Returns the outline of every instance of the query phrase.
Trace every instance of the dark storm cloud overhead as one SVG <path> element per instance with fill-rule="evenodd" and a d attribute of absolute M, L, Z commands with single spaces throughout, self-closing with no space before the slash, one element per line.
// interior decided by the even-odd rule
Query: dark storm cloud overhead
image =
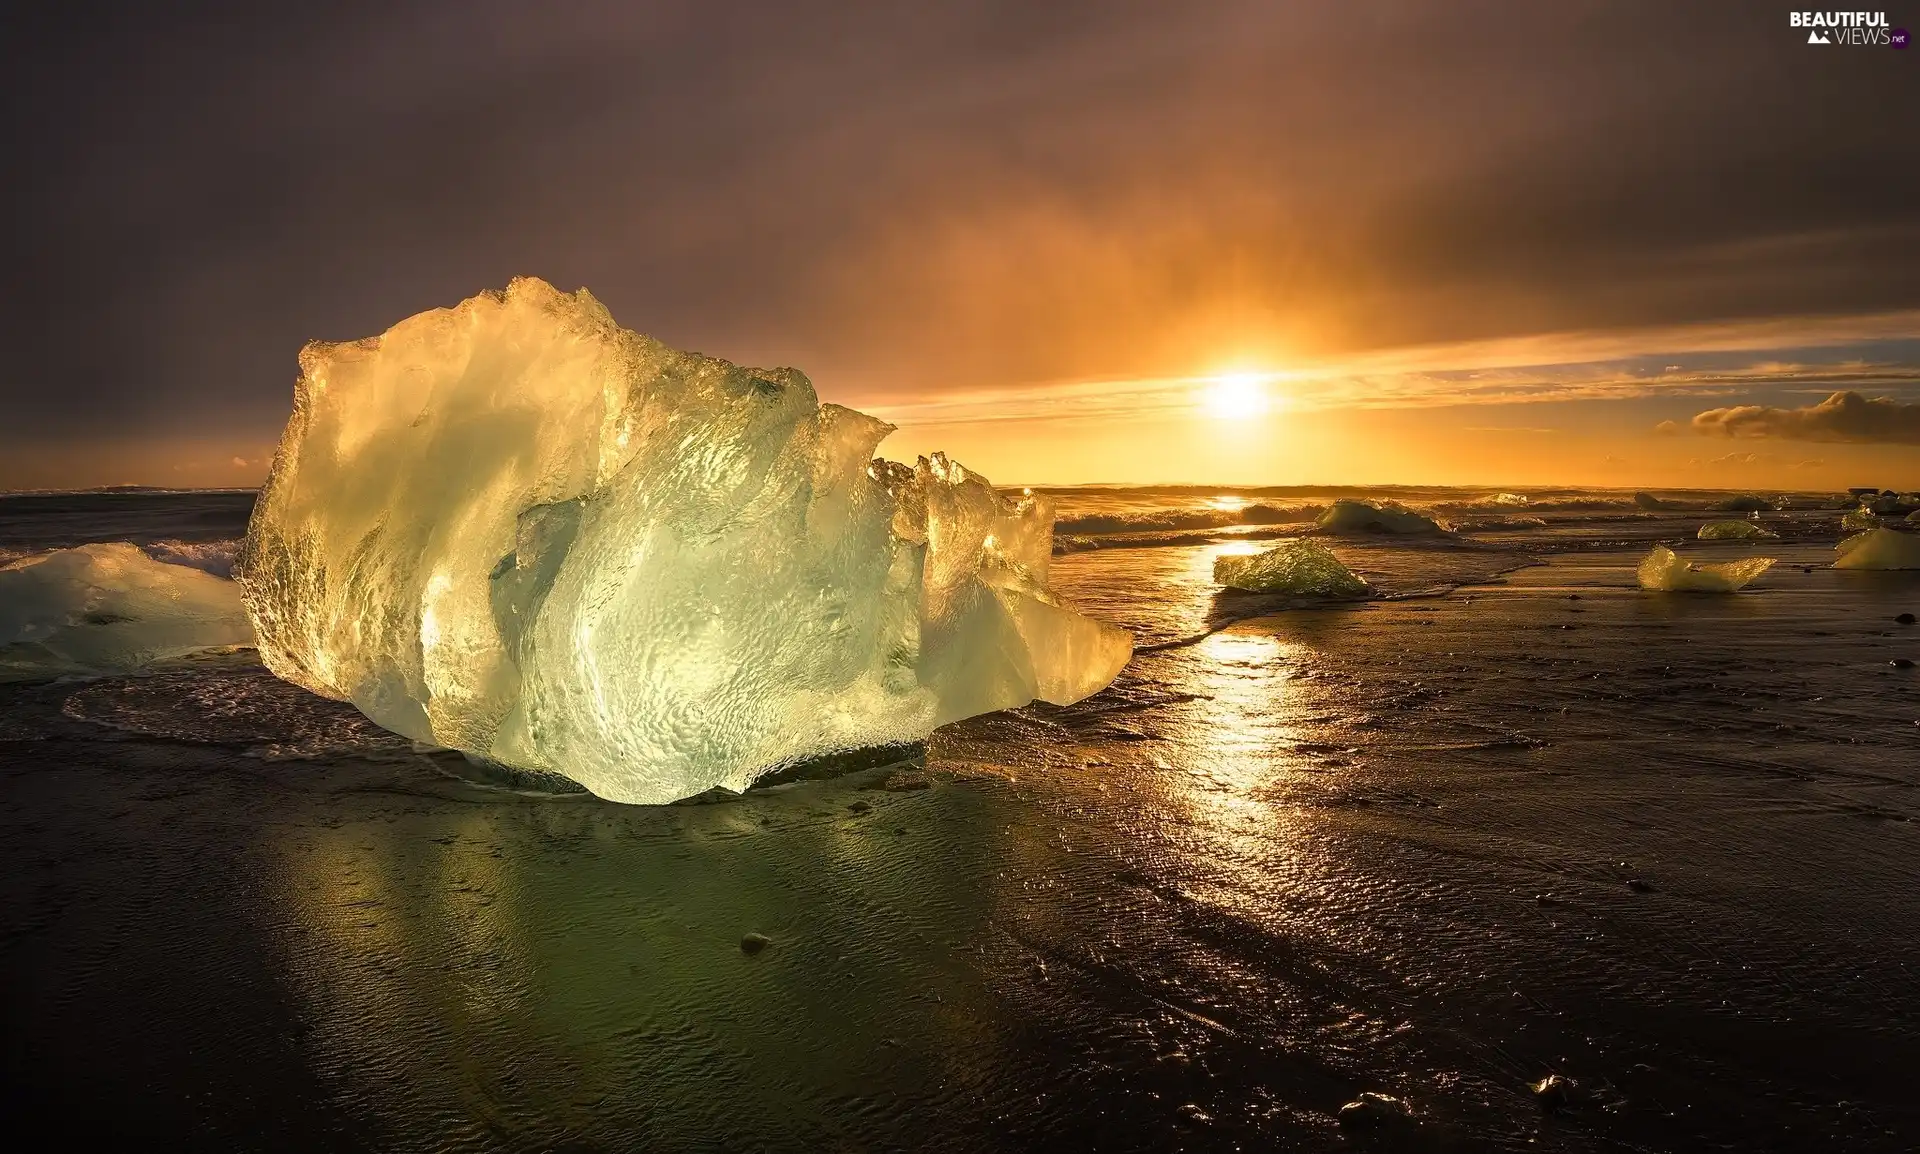
<path fill-rule="evenodd" d="M 797 363 L 823 383 L 889 381 L 903 396 L 973 383 L 1191 370 L 1193 358 L 1239 331 L 1273 332 L 1299 347 L 1337 349 L 1573 328 L 1920 306 L 1920 186 L 1912 147 L 1888 137 L 1917 80 L 1906 54 L 1810 50 L 1789 36 L 1783 11 L 1746 4 L 1659 7 L 1610 4 L 1273 4 L 1204 5 L 578 4 L 431 3 L 293 11 L 231 4 L 151 11 L 49 6 L 7 19 L 5 78 L 9 229 L 0 435 L 11 439 L 164 429 L 271 431 L 282 420 L 299 343 L 375 333 L 403 315 L 530 273 L 593 289 L 622 321 L 675 343 L 750 361 Z"/>
<path fill-rule="evenodd" d="M 1791 409 L 1758 405 L 1736 406 L 1705 411 L 1691 418 L 1694 430 L 1700 434 L 1734 437 L 1772 438 L 1824 442 L 1878 443 L 1920 445 L 1920 404 L 1903 403 L 1889 398 L 1867 398 L 1854 391 L 1837 392 L 1816 405 Z"/>

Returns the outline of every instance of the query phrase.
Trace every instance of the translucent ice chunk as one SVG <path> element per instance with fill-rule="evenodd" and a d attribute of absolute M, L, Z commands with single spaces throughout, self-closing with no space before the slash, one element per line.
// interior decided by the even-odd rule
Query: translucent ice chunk
<path fill-rule="evenodd" d="M 1866 570 L 1897 570 L 1920 569 L 1920 537 L 1884 528 L 1875 528 L 1841 540 L 1836 548 L 1839 554 L 1834 563 L 1834 568 Z"/>
<path fill-rule="evenodd" d="M 1736 520 L 1724 520 L 1705 524 L 1699 530 L 1697 536 L 1699 540 L 1722 540 L 1765 539 L 1778 538 L 1778 534 L 1752 521 Z"/>
<path fill-rule="evenodd" d="M 22 558 L 0 568 L 0 680 L 131 671 L 156 660 L 211 648 L 251 645 L 253 638 L 235 584 L 195 568 L 161 562 L 131 543 L 88 545 Z"/>
<path fill-rule="evenodd" d="M 1315 541 L 1298 540 L 1285 543 L 1260 553 L 1247 555 L 1222 555 L 1215 559 L 1213 573 L 1217 584 L 1245 591 L 1331 597 L 1365 597 L 1373 592 L 1372 587 L 1340 562 L 1330 549 Z"/>
<path fill-rule="evenodd" d="M 1881 520 L 1866 506 L 1847 511 L 1842 518 L 1842 531 L 1855 533 L 1873 530 L 1881 527 Z"/>
<path fill-rule="evenodd" d="M 378 339 L 305 348 L 294 410 L 252 522 L 240 575 L 265 662 L 279 676 L 354 705 L 392 731 L 526 770 L 563 773 L 605 798 L 650 804 L 748 784 L 763 773 L 817 755 L 920 738 L 944 722 L 1035 700 L 1072 702 L 1108 684 L 1132 653 L 1128 634 L 1065 608 L 1048 589 L 1053 507 L 1038 495 L 1005 500 L 981 477 L 936 454 L 912 467 L 871 459 L 890 425 L 818 400 L 807 378 L 794 370 L 753 370 L 673 349 L 617 325 L 593 297 L 522 278 L 508 288 L 405 320 Z"/>
<path fill-rule="evenodd" d="M 1716 564 L 1690 564 L 1665 546 L 1656 545 L 1639 565 L 1637 576 L 1642 589 L 1657 591 L 1708 592 L 1733 592 L 1743 587 L 1777 563 L 1775 558 L 1757 557 Z"/>
<path fill-rule="evenodd" d="M 1373 532 L 1399 534 L 1431 534 L 1448 532 L 1446 527 L 1433 519 L 1405 508 L 1395 503 L 1342 499 L 1334 502 L 1318 520 L 1319 527 L 1325 531 L 1335 533 Z"/>

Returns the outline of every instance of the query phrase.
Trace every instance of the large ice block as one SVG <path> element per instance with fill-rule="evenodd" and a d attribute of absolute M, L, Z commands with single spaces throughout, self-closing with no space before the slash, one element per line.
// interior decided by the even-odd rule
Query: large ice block
<path fill-rule="evenodd" d="M 294 410 L 253 517 L 240 574 L 263 659 L 278 676 L 355 705 L 389 730 L 511 766 L 565 774 L 606 799 L 663 803 L 718 787 L 740 790 L 768 771 L 822 754 L 920 738 L 944 722 L 1033 701 L 1072 702 L 1106 686 L 1131 655 L 1129 634 L 1076 613 L 1048 591 L 1052 506 L 1036 494 L 1004 499 L 982 478 L 936 454 L 911 467 L 872 458 L 891 425 L 818 401 L 807 377 L 791 369 L 755 370 L 675 349 L 617 325 L 593 296 L 519 278 L 506 289 L 404 320 L 379 338 L 304 348 Z"/>

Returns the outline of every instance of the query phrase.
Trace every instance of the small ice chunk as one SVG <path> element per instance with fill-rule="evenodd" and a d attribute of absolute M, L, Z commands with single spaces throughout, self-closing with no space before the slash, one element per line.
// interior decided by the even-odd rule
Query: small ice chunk
<path fill-rule="evenodd" d="M 1433 519 L 1410 510 L 1396 503 L 1343 499 L 1336 500 L 1316 522 L 1323 531 L 1338 533 L 1438 534 L 1448 532 L 1447 527 Z"/>
<path fill-rule="evenodd" d="M 1881 528 L 1881 522 L 1879 517 L 1863 505 L 1844 514 L 1841 522 L 1842 530 L 1851 533 L 1858 533 Z"/>
<path fill-rule="evenodd" d="M 1370 596 L 1374 589 L 1337 559 L 1332 551 L 1318 542 L 1310 540 L 1294 540 L 1257 554 L 1220 556 L 1215 559 L 1213 572 L 1216 583 L 1243 591 L 1347 598 Z"/>
<path fill-rule="evenodd" d="M 1725 512 L 1771 512 L 1776 510 L 1776 504 L 1754 494 L 1741 494 L 1724 499 L 1709 506 L 1712 511 Z"/>
<path fill-rule="evenodd" d="M 1339 1125 L 1346 1128 L 1367 1129 L 1382 1127 L 1405 1127 L 1415 1122 L 1411 1106 L 1404 1100 L 1391 1095 L 1368 1091 L 1360 1094 L 1340 1108 L 1337 1118 Z"/>
<path fill-rule="evenodd" d="M 1767 529 L 1755 522 L 1742 520 L 1723 520 L 1703 525 L 1698 531 L 1697 537 L 1701 540 L 1723 540 L 1766 539 L 1777 538 L 1779 534 Z"/>
<path fill-rule="evenodd" d="M 1920 569 L 1920 537 L 1884 528 L 1875 528 L 1842 540 L 1836 547 L 1839 556 L 1834 563 L 1835 568 L 1861 570 L 1901 570 Z"/>
<path fill-rule="evenodd" d="M 1638 580 L 1643 589 L 1655 591 L 1702 592 L 1731 592 L 1739 590 L 1777 563 L 1775 558 L 1757 557 L 1716 564 L 1690 564 L 1665 546 L 1656 545 L 1638 566 Z"/>
<path fill-rule="evenodd" d="M 239 588 L 232 582 L 186 565 L 164 563 L 131 543 L 88 544 L 22 558 L 0 568 L 0 680 L 127 672 L 158 660 L 212 648 L 253 645 L 253 632 L 242 609 Z"/>

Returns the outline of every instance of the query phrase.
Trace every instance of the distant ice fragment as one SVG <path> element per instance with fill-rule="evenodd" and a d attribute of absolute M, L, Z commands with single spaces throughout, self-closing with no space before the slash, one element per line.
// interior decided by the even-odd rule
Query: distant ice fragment
<path fill-rule="evenodd" d="M 1285 593 L 1306 596 L 1352 598 L 1372 595 L 1373 588 L 1339 561 L 1330 549 L 1314 540 L 1294 540 L 1256 554 L 1219 556 L 1215 559 L 1213 572 L 1215 583 L 1239 590 L 1262 593 Z"/>
<path fill-rule="evenodd" d="M 1755 522 L 1742 520 L 1724 520 L 1705 524 L 1698 530 L 1697 539 L 1704 540 L 1774 539 L 1780 535 Z"/>
<path fill-rule="evenodd" d="M 1395 503 L 1342 499 L 1334 502 L 1318 519 L 1318 526 L 1324 531 L 1335 533 L 1437 534 L 1448 532 L 1447 528 L 1433 519 L 1405 508 Z"/>
<path fill-rule="evenodd" d="M 1843 531 L 1853 533 L 1868 531 L 1881 528 L 1881 521 L 1871 510 L 1863 506 L 1849 511 L 1843 515 L 1841 523 Z"/>
<path fill-rule="evenodd" d="M 1771 512 L 1777 508 L 1773 502 L 1753 494 L 1742 494 L 1721 500 L 1709 506 L 1712 511 L 1727 512 Z"/>
<path fill-rule="evenodd" d="M 593 296 L 519 278 L 506 289 L 404 320 L 377 339 L 305 347 L 293 414 L 256 507 L 239 573 L 264 660 L 278 676 L 353 705 L 389 730 L 519 769 L 566 774 L 605 799 L 662 804 L 720 787 L 738 791 L 771 770 L 838 751 L 918 740 L 944 722 L 1042 699 L 1067 704 L 1107 686 L 1132 653 L 1129 634 L 1070 610 L 1048 588 L 1053 508 L 1043 496 L 1004 499 L 984 479 L 937 454 L 911 467 L 872 458 L 891 425 L 818 401 L 808 378 L 793 369 L 754 370 L 674 349 L 617 325 Z"/>
<path fill-rule="evenodd" d="M 252 645 L 254 636 L 242 607 L 239 588 L 232 582 L 186 565 L 164 563 L 131 543 L 86 545 L 22 558 L 0 568 L 0 680 L 127 672 L 158 660 L 212 648 Z"/>
<path fill-rule="evenodd" d="M 1735 592 L 1776 564 L 1775 558 L 1757 557 L 1716 564 L 1690 564 L 1665 546 L 1656 544 L 1639 566 L 1637 574 L 1641 588 L 1654 591 L 1703 592 Z"/>
<path fill-rule="evenodd" d="M 1663 500 L 1647 492 L 1635 492 L 1633 499 L 1635 506 L 1644 511 L 1657 511 L 1671 509 L 1676 507 L 1671 503 Z"/>
<path fill-rule="evenodd" d="M 1875 528 L 1842 540 L 1836 547 L 1839 555 L 1833 564 L 1835 568 L 1861 570 L 1901 570 L 1920 569 L 1920 537 L 1884 528 Z"/>

